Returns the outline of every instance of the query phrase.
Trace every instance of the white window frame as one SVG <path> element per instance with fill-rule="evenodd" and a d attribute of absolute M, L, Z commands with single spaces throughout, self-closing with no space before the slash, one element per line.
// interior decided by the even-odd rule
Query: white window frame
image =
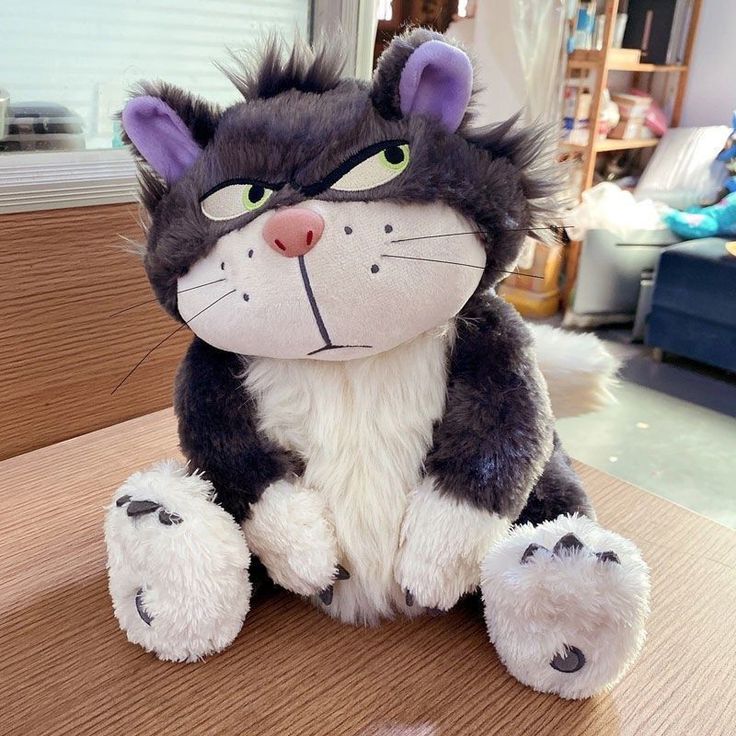
<path fill-rule="evenodd" d="M 131 156 L 124 148 L 75 152 L 46 152 L 6 153 L 0 155 L 0 214 L 133 202 L 137 196 L 136 168 Z M 313 40 L 323 36 L 328 38 L 339 29 L 346 45 L 348 57 L 345 74 L 365 78 L 370 76 L 373 52 L 375 4 L 374 0 L 312 0 L 310 19 L 310 35 Z"/>

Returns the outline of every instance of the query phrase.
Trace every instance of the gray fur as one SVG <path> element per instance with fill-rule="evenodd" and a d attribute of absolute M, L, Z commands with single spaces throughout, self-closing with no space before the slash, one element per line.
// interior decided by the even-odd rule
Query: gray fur
<path fill-rule="evenodd" d="M 277 37 L 270 37 L 258 55 L 251 58 L 245 55 L 232 54 L 234 67 L 219 67 L 246 100 L 271 98 L 292 89 L 303 93 L 320 94 L 335 88 L 339 83 L 345 63 L 345 53 L 341 42 L 322 42 L 313 49 L 300 38 L 296 39 L 289 55 L 285 57 L 282 41 Z"/>
<path fill-rule="evenodd" d="M 236 355 L 217 350 L 195 337 L 179 370 L 175 392 L 175 407 L 178 419 L 181 447 L 193 467 L 204 470 L 217 491 L 217 501 L 240 522 L 248 515 L 250 505 L 256 501 L 269 484 L 281 478 L 300 475 L 303 469 L 301 461 L 268 440 L 257 429 L 256 406 L 244 393 L 240 376 L 244 367 L 241 359 Z"/>
<path fill-rule="evenodd" d="M 442 491 L 506 518 L 515 519 L 522 512 L 530 489 L 542 474 L 552 445 L 553 423 L 545 396 L 546 389 L 534 367 L 531 337 L 514 309 L 496 295 L 481 295 L 470 302 L 464 310 L 450 364 L 445 415 L 435 428 L 432 447 L 426 459 L 427 471 L 438 479 Z"/>
<path fill-rule="evenodd" d="M 396 39 L 382 58 L 374 84 L 340 78 L 341 59 L 326 47 L 313 53 L 298 45 L 287 59 L 272 41 L 252 74 L 245 64 L 227 73 L 246 100 L 222 110 L 167 84 L 143 85 L 137 93 L 158 95 L 177 112 L 204 151 L 188 172 L 170 187 L 162 182 L 141 161 L 143 200 L 152 216 L 144 264 L 155 293 L 168 312 L 178 320 L 176 282 L 227 233 L 241 228 L 264 209 L 226 221 L 211 222 L 201 213 L 199 198 L 222 181 L 245 176 L 280 186 L 265 206 L 273 209 L 305 201 L 304 188 L 322 180 L 349 157 L 379 140 L 409 140 L 412 164 L 401 176 L 369 192 L 321 191 L 315 198 L 332 201 L 388 199 L 405 202 L 445 202 L 467 217 L 482 233 L 488 262 L 477 289 L 460 314 L 458 339 L 450 362 L 446 414 L 437 426 L 426 465 L 445 492 L 512 519 L 522 515 L 528 488 L 538 481 L 529 517 L 580 504 L 554 454 L 551 469 L 543 471 L 552 442 L 552 421 L 532 364 L 530 337 L 514 310 L 487 292 L 516 259 L 525 235 L 521 228 L 551 225 L 560 180 L 553 173 L 553 152 L 537 129 L 521 131 L 515 119 L 491 128 L 471 129 L 464 123 L 457 133 L 448 133 L 434 120 L 418 116 L 402 119 L 398 106 L 399 73 L 412 49 L 438 35 L 421 29 Z M 241 358 L 217 350 L 195 339 L 179 374 L 176 397 L 182 447 L 193 466 L 204 470 L 216 487 L 219 502 L 239 520 L 269 483 L 302 471 L 297 460 L 262 437 L 256 427 L 253 404 L 237 380 Z"/>
<path fill-rule="evenodd" d="M 159 98 L 175 111 L 190 131 L 195 141 L 203 148 L 212 139 L 222 112 L 219 107 L 173 85 L 162 81 L 152 82 L 141 81 L 131 90 L 131 97 L 150 96 Z M 161 200 L 168 191 L 168 187 L 148 166 L 124 131 L 123 140 L 129 147 L 135 156 L 139 166 L 139 182 L 142 203 L 148 212 L 152 214 Z"/>
<path fill-rule="evenodd" d="M 577 513 L 595 519 L 595 515 L 591 502 L 561 445 L 559 438 L 555 433 L 553 452 L 545 467 L 544 472 L 535 485 L 520 516 L 516 520 L 516 524 L 531 523 L 538 524 L 563 514 Z"/>

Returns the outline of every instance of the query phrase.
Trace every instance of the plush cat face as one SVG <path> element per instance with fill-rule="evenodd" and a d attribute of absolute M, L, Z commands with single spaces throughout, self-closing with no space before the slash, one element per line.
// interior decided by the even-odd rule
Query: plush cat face
<path fill-rule="evenodd" d="M 326 51 L 311 56 L 298 47 L 286 63 L 272 46 L 254 76 L 230 75 L 247 100 L 221 112 L 169 86 L 147 87 L 122 112 L 126 135 L 163 183 L 144 172 L 145 201 L 152 215 L 145 264 L 154 289 L 165 307 L 210 345 L 239 354 L 285 358 L 350 359 L 388 350 L 454 317 L 477 291 L 491 285 L 512 265 L 533 212 L 527 200 L 543 193 L 524 171 L 532 152 L 527 143 L 506 128 L 473 132 L 462 127 L 472 90 L 472 68 L 465 54 L 428 31 L 418 31 L 394 41 L 381 60 L 372 86 L 339 77 L 341 63 Z"/>

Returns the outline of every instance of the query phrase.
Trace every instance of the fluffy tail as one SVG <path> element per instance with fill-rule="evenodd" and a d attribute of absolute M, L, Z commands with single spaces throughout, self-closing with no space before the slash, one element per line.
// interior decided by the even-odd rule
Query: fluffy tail
<path fill-rule="evenodd" d="M 535 341 L 539 366 L 547 382 L 553 411 L 556 418 L 570 417 L 594 411 L 616 402 L 611 390 L 616 382 L 616 374 L 621 364 L 605 347 L 595 335 L 568 332 L 551 326 L 529 324 Z"/>

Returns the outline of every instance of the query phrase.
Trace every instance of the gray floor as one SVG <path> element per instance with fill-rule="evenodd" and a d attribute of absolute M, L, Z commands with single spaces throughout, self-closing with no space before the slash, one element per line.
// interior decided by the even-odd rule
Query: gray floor
<path fill-rule="evenodd" d="M 669 359 L 661 365 L 653 361 L 648 348 L 627 345 L 623 331 L 609 330 L 599 333 L 614 351 L 626 359 L 621 382 L 616 392 L 618 403 L 596 414 L 559 421 L 558 429 L 568 453 L 582 461 L 657 494 L 730 527 L 736 528 L 736 377 L 681 360 Z"/>

